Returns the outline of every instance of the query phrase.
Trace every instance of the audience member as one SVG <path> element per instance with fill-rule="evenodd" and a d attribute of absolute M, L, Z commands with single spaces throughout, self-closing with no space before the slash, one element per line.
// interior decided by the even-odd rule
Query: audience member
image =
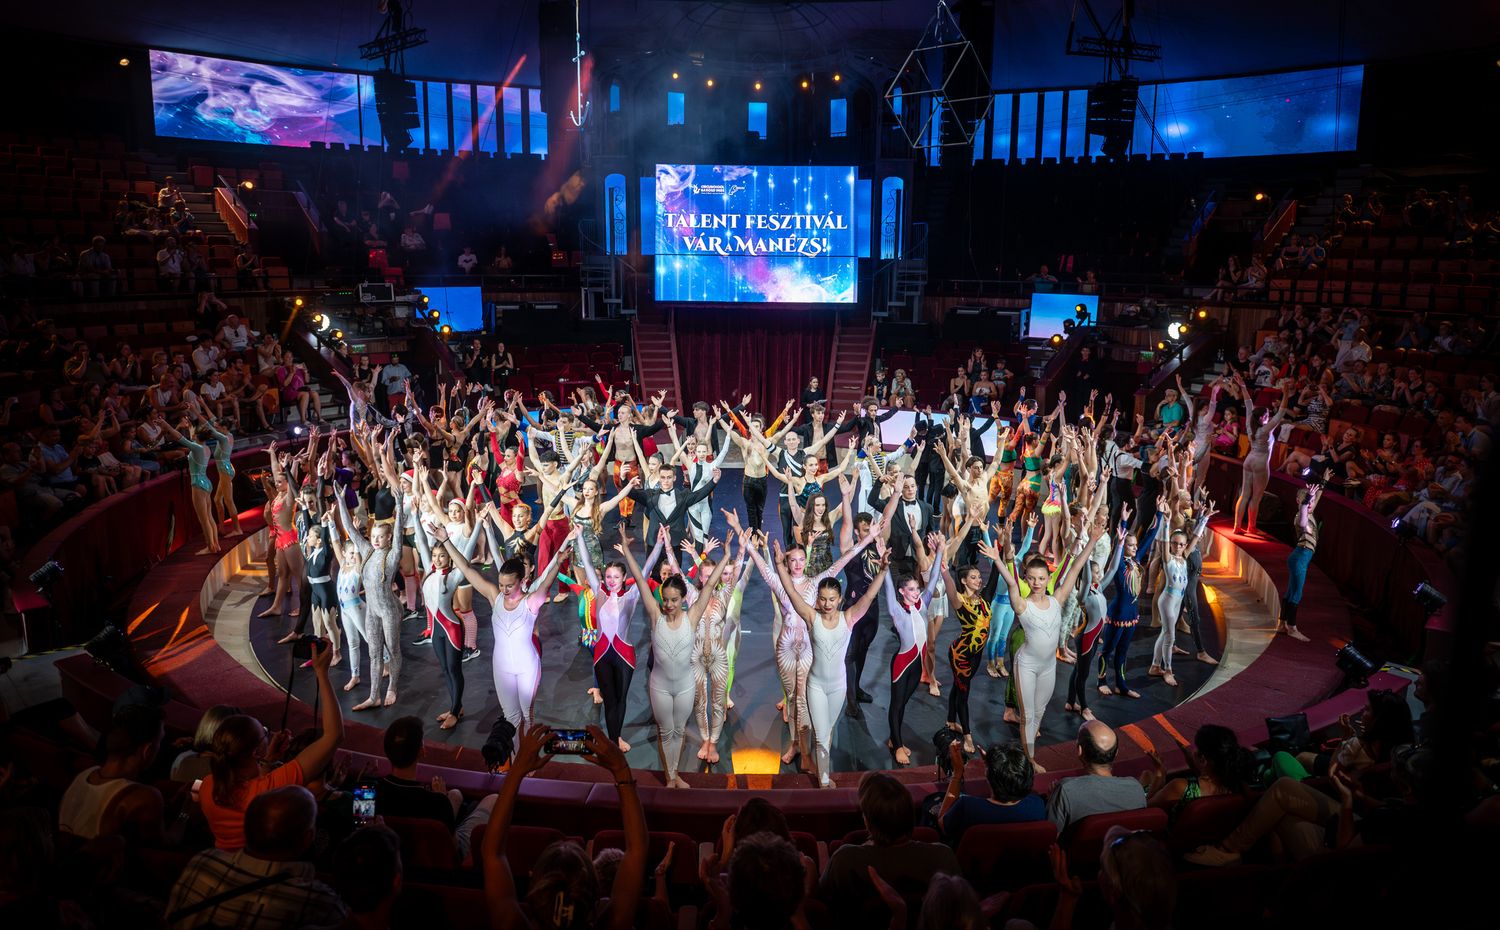
<path fill-rule="evenodd" d="M 335 886 L 348 911 L 350 924 L 358 930 L 390 930 L 392 911 L 402 891 L 404 870 L 399 836 L 386 826 L 377 823 L 357 829 L 335 849 L 333 856 L 333 873 Z"/>
<path fill-rule="evenodd" d="M 1063 779 L 1055 784 L 1049 793 L 1047 814 L 1062 834 L 1071 823 L 1090 815 L 1139 809 L 1146 805 L 1147 797 L 1141 784 L 1137 779 L 1113 775 L 1113 763 L 1117 750 L 1117 736 L 1111 728 L 1098 719 L 1084 723 L 1079 729 L 1077 737 L 1077 752 L 1085 770 L 1084 775 Z"/>
<path fill-rule="evenodd" d="M 498 795 L 489 794 L 460 822 L 458 815 L 463 805 L 463 794 L 456 789 L 447 789 L 440 775 L 423 780 L 418 776 L 417 767 L 425 752 L 424 729 L 421 719 L 415 716 L 398 717 L 384 733 L 383 748 L 392 770 L 376 782 L 377 812 L 384 816 L 437 820 L 453 833 L 460 858 L 467 858 L 472 830 L 480 823 L 487 822 Z"/>
<path fill-rule="evenodd" d="M 160 791 L 145 782 L 145 775 L 155 761 L 163 736 L 163 716 L 159 707 L 141 704 L 126 706 L 116 713 L 104 737 L 102 763 L 78 773 L 61 799 L 58 824 L 61 832 L 82 840 L 91 840 L 104 835 L 119 835 L 146 845 L 161 846 L 166 839 L 164 820 L 164 801 Z"/>
<path fill-rule="evenodd" d="M 992 745 L 984 755 L 985 773 L 990 792 L 990 798 L 963 795 L 962 790 L 963 778 L 962 745 L 954 741 L 949 750 L 953 763 L 953 773 L 939 813 L 942 834 L 949 844 L 956 846 L 966 829 L 976 825 L 1043 821 L 1048 815 L 1044 799 L 1033 791 L 1034 768 L 1018 742 Z"/>
<path fill-rule="evenodd" d="M 923 892 L 934 873 L 962 874 L 952 849 L 942 844 L 916 841 L 911 838 L 916 825 L 916 806 L 906 786 L 889 774 L 868 771 L 861 778 L 858 794 L 859 808 L 870 838 L 865 843 L 841 845 L 830 859 L 819 883 L 818 896 L 832 909 L 841 913 L 855 912 L 874 891 L 867 870 L 871 868 L 904 896 L 916 896 Z"/>

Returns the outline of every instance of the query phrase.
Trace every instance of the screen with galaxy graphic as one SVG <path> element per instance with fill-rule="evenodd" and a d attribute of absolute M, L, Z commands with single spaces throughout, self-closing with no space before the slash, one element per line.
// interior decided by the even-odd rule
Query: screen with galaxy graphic
<path fill-rule="evenodd" d="M 361 138 L 358 85 L 356 74 L 279 66 L 151 49 L 150 56 L 155 133 L 160 136 L 305 148 L 313 142 L 360 144 Z"/>
<path fill-rule="evenodd" d="M 655 205 L 656 300 L 669 301 L 807 304 L 855 302 L 857 269 L 856 172 L 854 167 L 698 165 L 657 164 L 656 168 Z"/>

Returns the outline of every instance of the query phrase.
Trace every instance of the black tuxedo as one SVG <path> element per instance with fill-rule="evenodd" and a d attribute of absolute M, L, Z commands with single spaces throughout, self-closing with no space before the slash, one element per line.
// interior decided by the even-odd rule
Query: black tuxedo
<path fill-rule="evenodd" d="M 915 562 L 915 548 L 913 535 L 908 516 L 908 503 L 903 500 L 898 503 L 890 520 L 890 543 L 892 559 L 910 574 Z M 933 512 L 930 505 L 919 498 L 910 503 L 910 507 L 916 514 L 916 534 L 923 537 L 931 529 Z M 874 510 L 882 511 L 886 503 L 877 496 L 881 486 L 875 485 L 867 502 Z"/>
<path fill-rule="evenodd" d="M 674 551 L 687 538 L 687 515 L 691 505 L 709 496 L 716 485 L 716 481 L 711 481 L 696 491 L 678 484 L 673 487 L 673 502 L 668 513 L 663 510 L 661 498 L 664 493 L 658 488 L 631 489 L 628 496 L 646 508 L 652 522 L 667 525 Z"/>

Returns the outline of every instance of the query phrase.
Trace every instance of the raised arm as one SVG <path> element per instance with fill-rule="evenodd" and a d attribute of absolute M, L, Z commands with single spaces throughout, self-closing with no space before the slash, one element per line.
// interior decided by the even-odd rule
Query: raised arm
<path fill-rule="evenodd" d="M 637 591 L 648 591 L 648 579 L 647 570 L 643 570 L 642 566 L 637 563 L 627 543 L 616 544 L 616 551 L 620 553 L 636 583 Z M 654 597 L 642 596 L 640 598 L 649 623 L 654 626 L 661 616 L 661 609 Z"/>
<path fill-rule="evenodd" d="M 547 599 L 549 590 L 556 579 L 561 563 L 571 544 L 579 535 L 579 528 L 574 526 L 565 541 L 558 549 L 535 583 L 528 591 L 527 598 L 528 609 L 535 617 Z"/>
<path fill-rule="evenodd" d="M 775 569 L 782 588 L 786 593 L 784 600 L 804 622 L 810 626 L 816 622 L 816 614 L 812 607 L 802 597 L 787 571 L 785 564 L 785 557 L 782 555 L 774 560 Z"/>
<path fill-rule="evenodd" d="M 479 594 L 494 604 L 500 600 L 500 594 L 498 587 L 476 568 L 449 538 L 445 526 L 435 524 L 432 528 L 432 535 L 445 549 L 453 563 Z"/>

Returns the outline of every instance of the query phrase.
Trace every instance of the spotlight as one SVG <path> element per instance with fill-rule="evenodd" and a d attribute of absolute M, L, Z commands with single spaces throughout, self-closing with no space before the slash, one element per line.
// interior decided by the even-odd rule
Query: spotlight
<path fill-rule="evenodd" d="M 1168 339 L 1175 342 L 1180 341 L 1186 337 L 1190 330 L 1190 325 L 1186 322 L 1175 321 L 1168 324 L 1166 331 Z"/>
<path fill-rule="evenodd" d="M 710 88 L 714 86 L 715 82 L 713 78 L 708 78 L 706 81 L 706 86 Z"/>
<path fill-rule="evenodd" d="M 837 82 L 841 82 L 841 74 L 836 72 L 832 77 L 833 81 Z"/>
<path fill-rule="evenodd" d="M 800 87 L 805 90 L 809 88 L 809 82 L 806 78 L 800 81 Z"/>
<path fill-rule="evenodd" d="M 440 333 L 444 335 L 449 335 L 452 331 L 451 325 L 447 324 L 443 324 L 440 328 Z"/>
<path fill-rule="evenodd" d="M 760 81 L 756 81 L 753 86 L 755 91 L 760 91 L 762 88 L 762 84 Z"/>
<path fill-rule="evenodd" d="M 1379 666 L 1351 643 L 1342 647 L 1336 655 L 1336 665 L 1353 687 L 1364 688 L 1368 683 L 1368 678 L 1378 670 Z"/>
<path fill-rule="evenodd" d="M 675 80 L 679 79 L 679 74 L 676 70 L 671 73 L 671 80 Z"/>
<path fill-rule="evenodd" d="M 428 312 L 428 317 L 431 322 L 436 323 L 440 320 L 441 312 L 437 309 L 433 309 Z"/>
<path fill-rule="evenodd" d="M 289 429 L 290 436 L 294 438 L 304 435 L 305 431 L 305 426 L 301 423 L 292 425 Z"/>
<path fill-rule="evenodd" d="M 1200 308 L 1197 312 L 1197 318 L 1200 320 L 1206 320 L 1208 317 L 1208 310 L 1205 308 Z"/>
<path fill-rule="evenodd" d="M 1053 334 L 1050 338 L 1050 344 L 1054 346 L 1054 347 L 1062 345 L 1063 341 L 1063 336 L 1060 334 Z"/>
<path fill-rule="evenodd" d="M 50 560 L 30 575 L 28 580 L 45 594 L 49 593 L 51 587 L 63 577 L 64 570 L 61 564 L 55 560 Z"/>
<path fill-rule="evenodd" d="M 425 307 L 430 301 L 430 297 L 427 295 L 421 295 L 421 302 Z"/>
<path fill-rule="evenodd" d="M 1263 192 L 1256 192 L 1253 197 L 1254 201 L 1261 202 L 1265 200 L 1268 196 Z"/>
<path fill-rule="evenodd" d="M 305 303 L 305 299 L 299 296 L 293 299 L 293 306 L 298 309 L 304 308 Z"/>
<path fill-rule="evenodd" d="M 1075 329 L 1076 325 L 1075 321 L 1071 319 L 1065 319 L 1062 324 L 1062 327 L 1065 333 L 1070 333 Z"/>
<path fill-rule="evenodd" d="M 240 182 L 239 186 L 242 191 L 247 192 L 253 191 L 255 186 L 254 182 L 248 179 Z"/>
<path fill-rule="evenodd" d="M 130 64 L 130 59 L 127 57 L 123 57 L 119 59 L 118 63 L 120 67 L 128 67 Z"/>
<path fill-rule="evenodd" d="M 344 334 L 341 329 L 334 329 L 331 334 L 332 338 L 337 341 L 342 339 Z"/>
<path fill-rule="evenodd" d="M 1447 597 L 1427 582 L 1420 582 L 1413 591 L 1413 596 L 1416 602 L 1423 610 L 1429 616 L 1438 612 L 1448 603 Z"/>
<path fill-rule="evenodd" d="M 1167 344 L 1163 341 L 1158 341 L 1155 348 L 1159 351 L 1165 350 Z"/>

